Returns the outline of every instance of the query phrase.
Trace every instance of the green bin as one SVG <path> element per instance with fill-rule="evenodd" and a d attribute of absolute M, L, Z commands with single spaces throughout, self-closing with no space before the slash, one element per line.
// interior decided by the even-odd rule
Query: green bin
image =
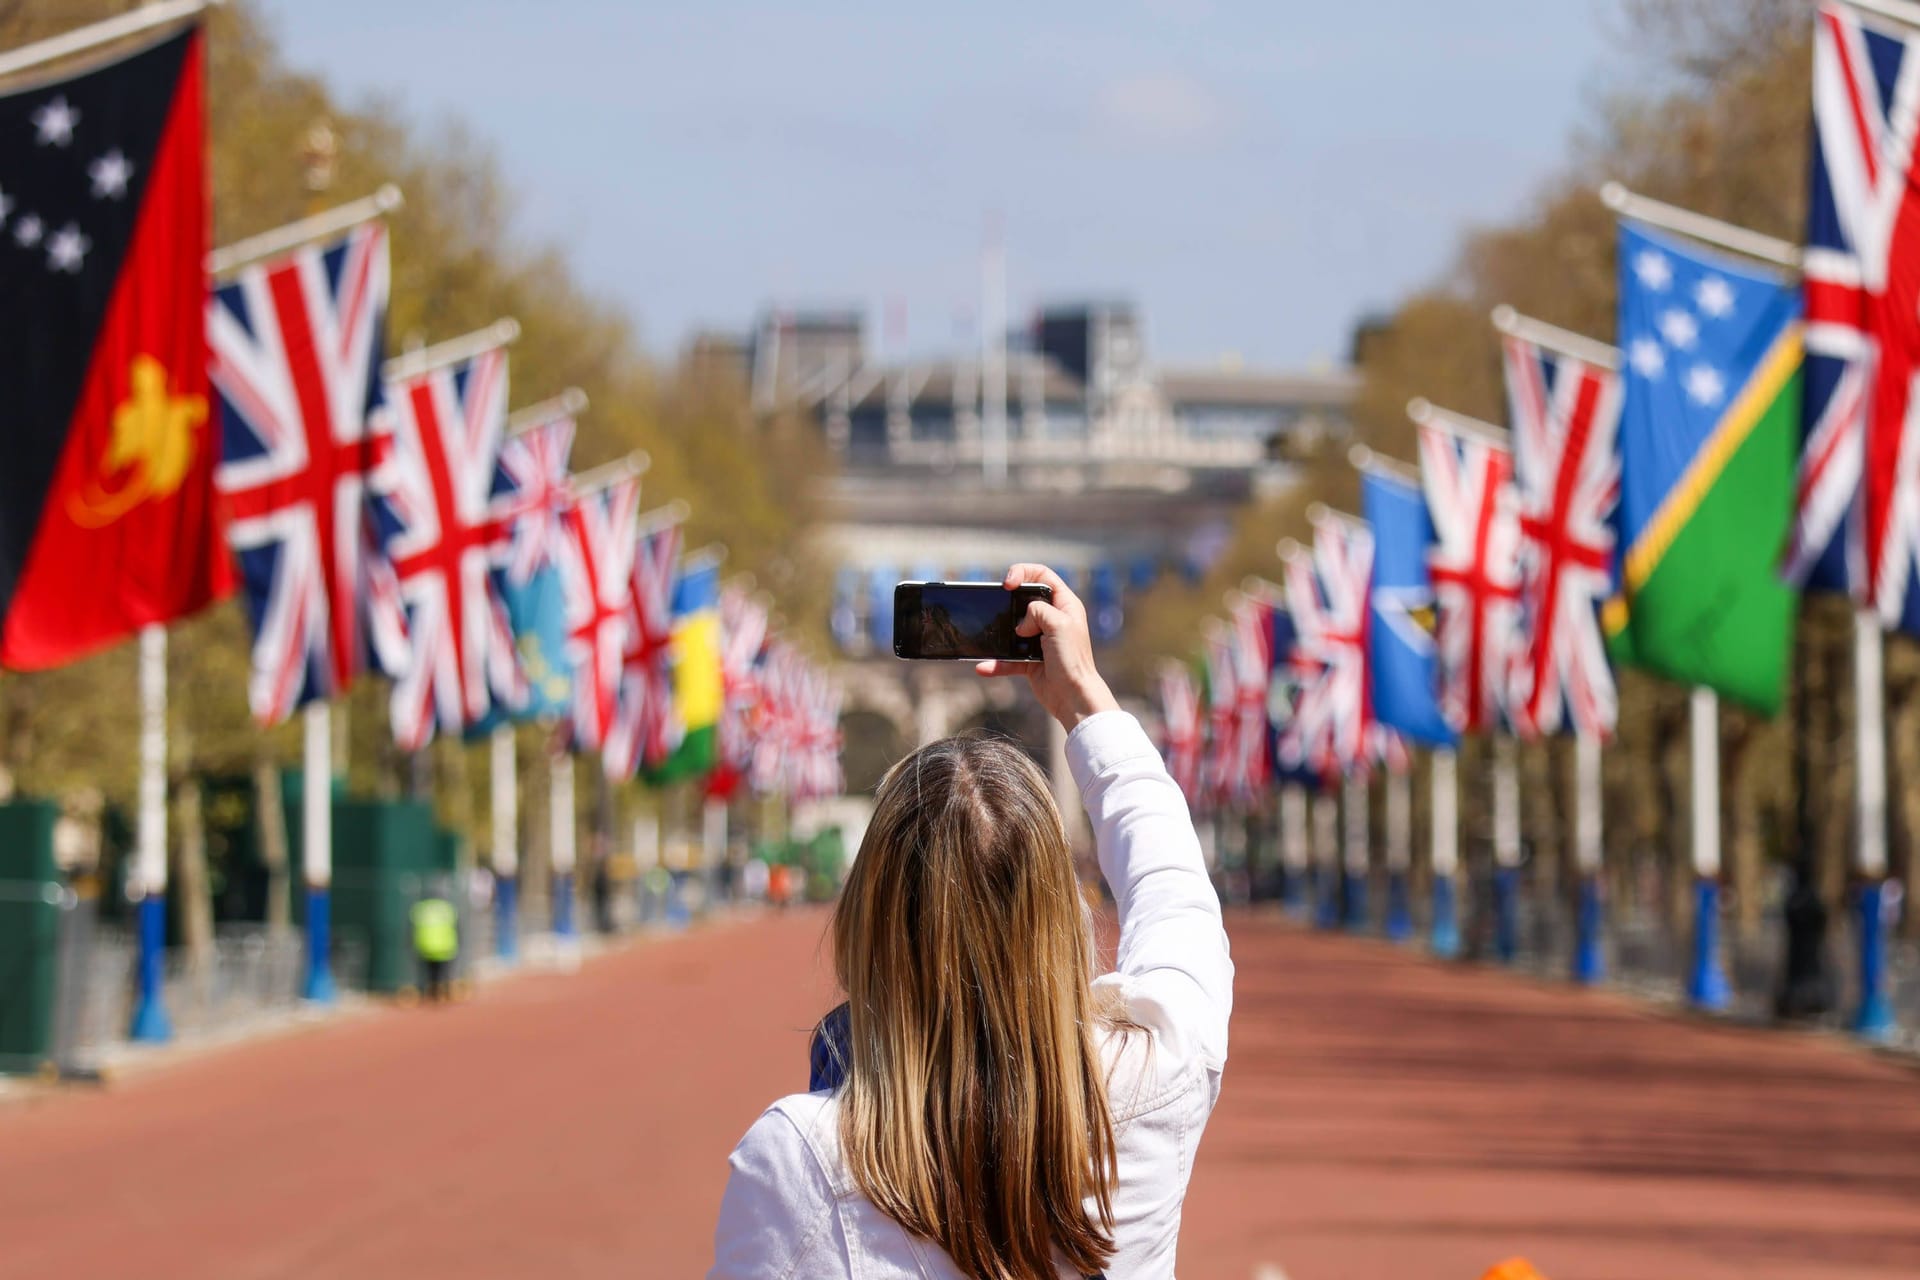
<path fill-rule="evenodd" d="M 44 1069 L 51 1060 L 56 987 L 58 922 L 60 884 L 53 854 L 53 833 L 59 811 L 50 801 L 23 800 L 0 805 L 0 1072 L 30 1074 Z"/>
<path fill-rule="evenodd" d="M 344 800 L 336 803 L 334 814 L 333 924 L 337 937 L 359 944 L 365 957 L 365 987 L 375 993 L 392 993 L 417 985 L 416 967 L 411 945 L 408 913 L 436 859 L 436 833 L 429 804 L 421 801 Z"/>

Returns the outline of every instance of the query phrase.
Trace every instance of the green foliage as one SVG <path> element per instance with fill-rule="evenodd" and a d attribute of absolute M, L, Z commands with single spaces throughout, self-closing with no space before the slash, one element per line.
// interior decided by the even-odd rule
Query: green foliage
<path fill-rule="evenodd" d="M 574 464 L 580 471 L 640 449 L 652 462 L 643 486 L 649 508 L 680 498 L 692 508 L 689 537 L 729 545 L 729 570 L 752 573 L 785 612 L 788 630 L 802 640 L 825 635 L 824 571 L 808 552 L 811 502 L 827 460 L 815 437 L 792 423 L 756 421 L 740 388 L 691 368 L 656 369 L 621 307 L 583 287 L 559 245 L 531 244 L 516 228 L 510 182 L 479 140 L 455 125 L 423 129 L 386 100 L 343 103 L 318 79 L 292 69 L 255 6 L 236 0 L 209 17 L 209 124 L 214 243 L 229 243 L 396 182 L 407 200 L 391 217 L 393 284 L 390 336 L 396 346 L 438 342 L 512 314 L 523 328 L 510 363 L 514 404 L 527 404 L 577 384 L 592 404 L 582 419 Z M 133 646 L 125 645 L 59 672 L 0 676 L 0 763 L 27 790 L 54 792 L 89 784 L 122 801 L 132 798 L 136 731 Z M 298 729 L 259 731 L 246 712 L 247 631 L 242 608 L 230 602 L 174 629 L 170 665 L 176 767 L 243 772 L 259 752 L 290 763 L 298 758 Z M 391 795 L 407 786 L 413 772 L 390 746 L 384 682 L 363 679 L 348 699 L 354 789 Z M 15 47 L 131 8 L 127 0 L 0 0 L 0 47 Z M 458 759 L 472 748 L 443 745 L 435 775 L 439 814 L 473 835 L 474 814 L 484 814 L 485 759 Z M 320 120 L 338 139 L 331 185 L 317 194 L 304 183 L 303 141 Z M 530 728 L 521 735 L 525 763 L 541 753 L 542 734 Z"/>
<path fill-rule="evenodd" d="M 1488 317 L 1498 303 L 1572 330 L 1609 340 L 1615 331 L 1614 229 L 1596 191 L 1605 180 L 1776 236 L 1798 240 L 1805 216 L 1812 8 L 1801 0 L 1623 0 L 1614 14 L 1624 53 L 1610 94 L 1571 149 L 1566 168 L 1508 221 L 1468 232 L 1447 272 L 1394 308 L 1363 345 L 1355 437 L 1387 455 L 1412 460 L 1415 439 L 1404 408 L 1414 396 L 1494 421 L 1506 420 L 1497 338 Z M 1606 754 L 1606 836 L 1615 865 L 1644 847 L 1679 867 L 1686 856 L 1686 691 L 1629 670 L 1621 673 L 1620 733 Z M 1747 923 L 1758 909 L 1760 862 L 1794 843 L 1791 713 L 1772 723 L 1728 707 L 1722 717 L 1725 857 Z M 1811 717 L 1808 740 L 1817 792 L 1809 797 L 1832 895 L 1843 863 L 1851 772 L 1851 696 L 1846 680 L 1847 610 L 1839 601 L 1808 601 L 1796 640 Z M 1127 653 L 1135 675 L 1151 655 L 1195 653 L 1200 619 L 1221 609 L 1220 595 L 1250 569 L 1271 576 L 1275 533 L 1305 538 L 1304 508 L 1315 498 L 1336 506 L 1351 503 L 1353 484 L 1341 459 L 1326 457 L 1297 493 L 1245 514 L 1223 565 L 1195 590 L 1171 585 L 1133 615 L 1158 617 Z M 1535 746 L 1522 759 L 1527 827 L 1550 848 L 1567 846 L 1563 754 L 1556 746 Z M 1894 778 L 1920 766 L 1920 654 L 1899 639 L 1888 644 Z M 1894 813 L 1896 864 L 1911 865 L 1920 802 L 1902 792 Z M 1477 750 L 1464 757 L 1469 828 L 1474 822 Z"/>

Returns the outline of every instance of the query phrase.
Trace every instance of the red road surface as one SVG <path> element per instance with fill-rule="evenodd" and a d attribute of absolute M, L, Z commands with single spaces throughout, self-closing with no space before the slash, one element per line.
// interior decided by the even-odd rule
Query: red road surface
<path fill-rule="evenodd" d="M 803 1083 L 805 1030 L 828 1000 L 818 912 L 724 925 L 599 959 L 577 975 L 517 978 L 455 1009 L 393 1009 L 139 1073 L 100 1093 L 67 1093 L 0 1108 L 0 1277 L 282 1278 L 341 1277 L 699 1276 L 732 1142 L 772 1096 Z M 1525 1252 L 1551 1280 L 1857 1280 L 1920 1276 L 1920 1075 L 1815 1039 L 1707 1026 L 1653 1015 L 1619 999 L 1425 962 L 1372 943 L 1298 933 L 1265 916 L 1232 920 L 1239 984 L 1227 1088 L 1199 1155 L 1181 1246 L 1182 1276 L 1248 1278 L 1271 1266 L 1292 1280 L 1474 1278 L 1503 1256 Z"/>

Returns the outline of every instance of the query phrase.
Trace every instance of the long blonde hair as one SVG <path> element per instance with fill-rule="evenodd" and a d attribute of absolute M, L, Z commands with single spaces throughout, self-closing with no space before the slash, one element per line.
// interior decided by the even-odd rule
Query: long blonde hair
<path fill-rule="evenodd" d="M 1020 1280 L 1054 1276 L 1054 1247 L 1083 1275 L 1101 1271 L 1114 1251 L 1111 1191 L 1117 1174 L 1114 1134 L 1095 1035 L 1100 1015 L 1092 995 L 1093 951 L 1064 826 L 1039 769 L 1010 741 L 966 735 L 933 743 L 896 765 L 881 782 L 874 812 L 833 919 L 834 964 L 848 999 L 849 1030 L 839 1134 L 853 1176 L 865 1195 L 906 1229 L 938 1243 L 971 1280 Z"/>

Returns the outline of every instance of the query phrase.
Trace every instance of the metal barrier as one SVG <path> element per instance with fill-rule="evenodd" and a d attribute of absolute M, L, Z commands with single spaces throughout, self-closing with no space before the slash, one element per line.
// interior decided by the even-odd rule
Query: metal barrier
<path fill-rule="evenodd" d="M 300 1007 L 306 959 L 303 933 L 292 928 L 274 930 L 259 924 L 218 925 L 208 958 L 198 965 L 180 946 L 170 949 L 165 960 L 163 996 L 177 1037 L 198 1038 L 238 1030 Z M 85 1065 L 126 1039 L 132 1012 L 136 944 L 131 932 L 119 925 L 77 923 L 73 936 L 92 935 L 84 944 L 75 943 L 71 967 L 63 965 L 61 1006 L 70 1021 L 62 1062 Z M 364 981 L 365 949 L 350 940 L 339 940 L 334 949 L 335 978 L 343 987 L 356 988 Z"/>
<path fill-rule="evenodd" d="M 1691 929 L 1676 925 L 1671 911 L 1663 909 L 1665 888 L 1651 885 L 1644 894 L 1608 901 L 1605 934 L 1606 982 L 1649 999 L 1678 1003 L 1685 999 L 1685 979 L 1692 960 Z M 1722 925 L 1722 956 L 1732 997 L 1726 1013 L 1742 1021 L 1772 1021 L 1786 956 L 1785 874 L 1769 884 L 1757 927 L 1742 932 L 1729 912 Z M 1513 967 L 1542 977 L 1565 979 L 1570 976 L 1577 934 L 1569 892 L 1542 895 L 1529 887 L 1519 902 L 1519 949 Z M 1833 1008 L 1810 1023 L 1836 1030 L 1847 1030 L 1859 996 L 1858 950 L 1853 912 L 1838 909 L 1829 914 L 1823 949 L 1833 992 Z M 1896 940 L 1888 951 L 1888 987 L 1902 1043 L 1920 1044 L 1920 945 Z"/>

